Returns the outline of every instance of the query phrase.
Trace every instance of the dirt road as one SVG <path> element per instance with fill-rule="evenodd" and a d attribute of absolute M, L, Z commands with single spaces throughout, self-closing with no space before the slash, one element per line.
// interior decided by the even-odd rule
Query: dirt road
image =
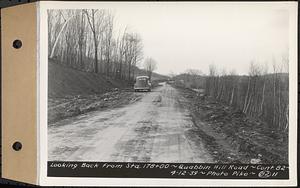
<path fill-rule="evenodd" d="M 63 120 L 49 126 L 48 131 L 48 156 L 49 160 L 56 160 L 91 161 L 130 162 L 182 162 L 201 163 L 212 162 L 212 158 L 206 150 L 200 138 L 194 131 L 195 127 L 192 121 L 188 110 L 181 105 L 179 101 L 184 99 L 179 94 L 177 90 L 169 85 L 165 84 L 148 93 L 139 93 L 143 96 L 141 100 L 129 105 L 105 111 L 95 111 L 79 116 Z"/>

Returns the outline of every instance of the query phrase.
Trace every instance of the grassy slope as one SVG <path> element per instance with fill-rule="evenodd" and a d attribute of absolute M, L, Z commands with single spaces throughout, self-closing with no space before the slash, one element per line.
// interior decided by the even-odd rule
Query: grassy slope
<path fill-rule="evenodd" d="M 82 95 L 99 94 L 104 93 L 110 91 L 114 88 L 132 88 L 132 82 L 131 84 L 126 81 L 122 80 L 118 80 L 106 77 L 106 76 L 89 72 L 85 72 L 66 67 L 49 60 L 48 71 L 48 80 L 49 90 L 48 88 L 49 94 L 48 92 L 49 97 L 62 97 L 70 95 Z M 153 72 L 153 79 L 166 79 L 167 77 Z M 146 75 L 145 71 L 137 68 L 136 71 L 136 76 L 141 75 Z"/>
<path fill-rule="evenodd" d="M 48 120 L 51 125 L 57 121 L 76 116 L 94 110 L 100 110 L 106 108 L 130 103 L 140 99 L 141 96 L 137 93 L 131 92 L 123 92 L 123 88 L 132 88 L 132 83 L 122 80 L 111 79 L 102 75 L 89 72 L 85 72 L 73 69 L 53 62 L 54 61 L 49 60 L 48 73 L 48 83 L 49 85 L 48 92 L 49 97 L 48 102 Z M 138 73 L 145 75 L 144 70 L 138 70 Z M 163 76 L 155 74 L 156 78 L 162 78 Z M 119 88 L 122 90 L 115 90 L 115 88 Z"/>
<path fill-rule="evenodd" d="M 107 92 L 114 88 L 119 88 L 130 87 L 128 82 L 121 80 L 117 80 L 105 77 L 105 76 L 93 73 L 88 73 L 65 67 L 64 67 L 49 60 L 48 71 L 48 79 L 49 89 L 48 87 L 49 94 L 48 92 L 49 97 L 61 97 L 69 95 L 81 95 L 98 94 Z"/>

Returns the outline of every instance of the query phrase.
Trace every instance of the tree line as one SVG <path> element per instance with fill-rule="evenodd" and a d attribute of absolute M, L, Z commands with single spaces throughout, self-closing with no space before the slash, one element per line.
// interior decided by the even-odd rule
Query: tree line
<path fill-rule="evenodd" d="M 115 21 L 115 17 L 113 13 L 108 10 L 96 9 L 85 9 L 81 10 L 48 10 L 48 49 L 49 59 L 57 63 L 63 64 L 65 66 L 83 71 L 96 73 L 120 79 L 129 80 L 133 80 L 137 66 L 143 59 L 143 45 L 141 37 L 138 33 L 128 31 L 127 26 L 124 30 L 116 32 Z M 149 66 L 149 57 L 145 63 L 145 68 L 150 67 L 151 74 L 154 66 L 156 69 L 156 62 L 153 66 Z M 150 59 L 153 63 L 156 61 Z"/>
<path fill-rule="evenodd" d="M 213 64 L 209 65 L 209 72 L 207 76 L 200 71 L 195 69 L 188 69 L 183 73 L 176 76 L 176 80 L 181 80 L 185 87 L 205 90 L 205 95 L 211 97 L 216 100 L 236 108 L 251 117 L 260 119 L 267 123 L 272 128 L 284 132 L 288 132 L 289 120 L 289 89 L 288 58 L 283 57 L 281 62 L 279 63 L 274 60 L 270 69 L 267 64 L 263 65 L 253 62 L 250 63 L 249 70 L 247 75 L 239 75 L 232 69 L 228 74 L 225 69 L 220 70 Z"/>
<path fill-rule="evenodd" d="M 209 74 L 206 79 L 205 90 L 207 95 L 211 96 L 217 100 L 240 109 L 244 113 L 250 116 L 264 120 L 269 125 L 277 130 L 286 132 L 288 129 L 289 121 L 289 78 L 288 73 L 282 73 L 284 72 L 288 72 L 288 59 L 283 59 L 282 66 L 273 61 L 272 69 L 269 73 L 267 65 L 262 66 L 253 62 L 250 63 L 248 76 L 239 76 L 232 70 L 228 75 L 225 70 L 218 74 L 216 66 L 210 64 L 209 70 Z"/>

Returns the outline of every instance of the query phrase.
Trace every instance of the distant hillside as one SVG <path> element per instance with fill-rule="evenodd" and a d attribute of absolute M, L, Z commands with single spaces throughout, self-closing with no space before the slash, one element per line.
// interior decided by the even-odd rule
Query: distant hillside
<path fill-rule="evenodd" d="M 196 75 L 192 75 L 185 73 L 182 74 L 176 75 L 177 76 L 173 77 L 174 81 L 175 79 L 176 85 L 180 85 L 184 84 L 185 87 L 192 88 L 204 88 L 205 86 L 206 77 L 204 76 Z"/>
<path fill-rule="evenodd" d="M 182 74 L 176 75 L 176 76 L 172 78 L 174 79 L 177 85 L 182 85 L 183 83 L 185 87 L 194 88 L 203 88 L 205 87 L 206 79 L 210 77 L 208 76 L 194 75 L 186 74 L 188 73 L 184 73 Z M 248 83 L 248 80 L 249 76 L 245 75 L 234 75 L 235 79 L 239 79 L 239 82 L 243 82 Z M 276 76 L 279 79 L 283 80 L 287 80 L 289 75 L 288 73 L 277 73 Z M 265 76 L 266 80 L 273 80 L 275 75 L 275 74 L 270 73 L 272 74 L 261 75 L 261 76 Z M 230 76 L 229 74 L 228 76 Z"/>
<path fill-rule="evenodd" d="M 152 81 L 159 80 L 165 80 L 169 78 L 168 76 L 162 75 L 154 72 L 153 74 L 152 72 Z M 142 69 L 140 69 L 136 67 L 135 72 L 135 76 L 142 76 L 147 75 L 146 71 Z"/>
<path fill-rule="evenodd" d="M 79 71 L 71 68 L 65 67 L 50 60 L 49 59 L 48 68 L 48 95 L 51 97 L 62 97 L 68 95 L 85 95 L 99 93 L 103 93 L 108 91 L 114 88 L 120 88 L 131 87 L 127 82 L 123 80 L 119 80 L 108 78 L 100 74 L 95 74 L 95 73 Z"/>

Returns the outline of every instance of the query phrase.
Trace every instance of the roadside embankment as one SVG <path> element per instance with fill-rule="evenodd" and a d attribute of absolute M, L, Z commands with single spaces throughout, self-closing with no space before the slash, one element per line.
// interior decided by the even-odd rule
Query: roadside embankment
<path fill-rule="evenodd" d="M 187 98 L 186 102 L 182 101 L 184 104 L 190 111 L 193 117 L 194 124 L 199 127 L 199 133 L 200 135 L 206 143 L 208 148 L 217 161 L 227 163 L 237 162 L 248 163 L 277 163 L 288 164 L 288 143 L 282 134 L 273 130 L 270 130 L 266 124 L 260 120 L 251 118 L 247 116 L 241 111 L 215 101 L 211 98 L 200 93 L 187 88 L 177 87 L 183 97 Z"/>

